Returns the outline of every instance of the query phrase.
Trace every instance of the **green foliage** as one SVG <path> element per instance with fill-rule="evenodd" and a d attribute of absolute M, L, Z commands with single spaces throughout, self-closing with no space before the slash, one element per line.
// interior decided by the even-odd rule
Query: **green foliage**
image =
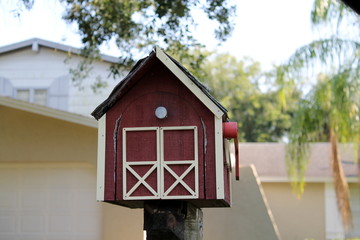
<path fill-rule="evenodd" d="M 347 64 L 359 64 L 359 52 L 360 42 L 354 40 L 344 39 L 336 37 L 330 37 L 332 38 L 322 39 L 316 40 L 308 44 L 297 49 L 293 55 L 292 55 L 287 63 L 293 71 L 298 71 L 302 69 L 302 68 L 313 69 L 317 67 L 323 67 L 323 71 L 331 71 L 334 67 L 337 68 Z"/>
<path fill-rule="evenodd" d="M 305 174 L 309 158 L 309 143 L 314 142 L 318 142 L 329 141 L 329 125 L 330 121 L 331 105 L 335 100 L 330 88 L 331 84 L 330 79 L 323 76 L 321 76 L 317 85 L 299 102 L 291 123 L 291 128 L 289 134 L 289 143 L 287 151 L 287 161 L 288 171 L 291 178 L 294 189 L 299 196 L 303 193 L 305 184 Z"/>
<path fill-rule="evenodd" d="M 292 184 L 297 195 L 301 196 L 304 190 L 305 182 L 305 175 L 309 159 L 310 151 L 309 142 L 330 141 L 330 157 L 334 179 L 336 194 L 338 201 L 338 206 L 342 215 L 345 227 L 348 228 L 352 223 L 348 189 L 341 163 L 341 159 L 338 148 L 338 143 L 354 143 L 354 149 L 356 155 L 358 147 L 360 134 L 360 115 L 359 110 L 360 104 L 358 91 L 359 87 L 359 79 L 349 75 L 350 70 L 345 70 L 333 75 L 320 76 L 317 84 L 307 96 L 301 101 L 293 119 L 289 135 L 289 144 L 287 150 L 287 163 L 289 174 L 292 180 Z"/>
<path fill-rule="evenodd" d="M 348 39 L 339 34 L 329 38 L 316 40 L 298 49 L 290 58 L 287 64 L 283 67 L 285 69 L 285 75 L 295 77 L 298 83 L 306 85 L 303 81 L 306 77 L 308 69 L 312 69 L 312 74 L 316 70 L 321 70 L 326 72 L 318 75 L 318 80 L 311 91 L 302 99 L 292 121 L 289 135 L 288 162 L 289 173 L 298 189 L 300 194 L 303 190 L 305 173 L 309 155 L 309 142 L 322 141 L 329 141 L 329 137 L 330 129 L 334 130 L 340 142 L 358 142 L 359 128 L 359 108 L 360 101 L 358 92 L 360 79 L 360 65 L 359 60 L 360 46 L 359 35 L 357 39 Z M 346 8 L 339 5 L 338 1 L 316 0 L 312 17 L 316 25 L 333 19 L 339 15 L 344 16 Z"/>
<path fill-rule="evenodd" d="M 235 6 L 229 5 L 227 0 L 209 0 L 205 2 L 196 0 L 185 1 L 183 0 L 137 0 L 139 1 L 125 0 L 121 1 L 115 0 L 63 0 L 66 4 L 66 12 L 63 18 L 69 22 L 74 22 L 78 24 L 79 29 L 85 48 L 97 48 L 103 43 L 115 39 L 117 45 L 122 51 L 121 62 L 125 64 L 132 64 L 133 57 L 141 53 L 148 53 L 155 45 L 159 45 L 171 55 L 175 53 L 179 55 L 186 54 L 189 48 L 193 48 L 200 45 L 193 36 L 193 32 L 196 24 L 194 21 L 192 9 L 196 8 L 201 10 L 206 13 L 209 19 L 214 20 L 216 27 L 215 32 L 215 37 L 221 42 L 226 40 L 231 34 L 233 27 L 232 19 L 235 15 Z"/>
<path fill-rule="evenodd" d="M 87 59 L 76 68 L 70 70 L 76 85 L 81 86 L 82 79 L 87 76 L 93 60 L 99 58 L 99 47 L 104 43 L 114 40 L 117 46 L 121 51 L 118 64 L 113 64 L 109 69 L 112 76 L 116 78 L 122 70 L 134 65 L 135 61 L 147 54 L 157 45 L 173 56 L 177 56 L 180 62 L 189 62 L 192 68 L 198 70 L 205 57 L 203 47 L 193 36 L 197 26 L 194 18 L 195 10 L 203 12 L 213 23 L 214 37 L 220 43 L 224 41 L 231 35 L 234 25 L 233 19 L 236 14 L 236 6 L 230 4 L 228 0 L 136 0 L 59 0 L 64 4 L 65 8 L 63 19 L 68 22 L 77 24 L 83 45 L 82 56 Z M 18 0 L 21 6 L 28 10 L 32 8 L 34 0 Z M 93 89 L 104 86 L 103 82 L 92 85 Z M 190 51 L 197 52 L 197 55 L 189 54 Z M 15 12 L 19 16 L 20 10 Z"/>
<path fill-rule="evenodd" d="M 214 97 L 218 100 L 228 109 L 231 120 L 239 122 L 239 140 L 250 142 L 273 142 L 280 141 L 290 126 L 291 110 L 296 94 L 289 96 L 289 108 L 286 109 L 281 107 L 281 101 L 278 97 L 278 90 L 269 90 L 263 93 L 260 89 L 260 79 L 264 78 L 264 73 L 261 71 L 260 64 L 248 58 L 239 61 L 234 57 L 228 54 L 220 54 L 214 58 L 205 62 L 203 68 L 203 74 L 201 78 L 211 91 Z"/>
<path fill-rule="evenodd" d="M 323 71 L 318 75 L 317 82 L 312 84 L 312 88 L 300 101 L 292 121 L 289 136 L 289 144 L 287 150 L 287 162 L 289 174 L 292 180 L 295 192 L 300 196 L 304 192 L 305 176 L 310 154 L 309 142 L 328 141 L 332 144 L 330 148 L 331 154 L 331 163 L 339 209 L 342 215 L 345 227 L 351 226 L 351 212 L 349 203 L 348 188 L 342 167 L 338 149 L 338 143 L 354 143 L 356 153 L 360 138 L 360 96 L 358 92 L 360 81 L 360 67 L 359 58 L 360 50 L 359 17 L 350 12 L 348 8 L 339 1 L 329 0 L 315 0 L 313 10 L 311 15 L 314 26 L 319 28 L 321 38 L 316 40 L 311 43 L 300 48 L 292 55 L 287 63 L 282 67 L 287 77 L 295 80 L 299 86 L 309 86 L 308 82 L 303 81 L 316 71 Z M 280 76 L 286 81 L 286 77 Z M 312 68 L 312 72 L 307 71 Z"/>
<path fill-rule="evenodd" d="M 353 11 L 347 6 L 339 0 L 315 0 L 313 6 L 311 13 L 311 20 L 314 27 L 321 27 L 331 25 L 335 26 L 335 29 L 338 29 L 343 22 L 343 20 L 347 21 L 351 20 L 351 24 L 355 24 L 359 25 L 355 19 L 357 18 L 357 14 Z"/>

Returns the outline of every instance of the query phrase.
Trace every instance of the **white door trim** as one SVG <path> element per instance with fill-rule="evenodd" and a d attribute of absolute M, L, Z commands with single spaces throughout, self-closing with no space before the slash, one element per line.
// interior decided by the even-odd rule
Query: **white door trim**
<path fill-rule="evenodd" d="M 123 200 L 129 200 L 154 199 L 191 199 L 198 198 L 199 194 L 198 157 L 198 131 L 196 126 L 176 126 L 174 127 L 139 127 L 123 128 L 123 150 L 122 154 L 123 158 Z M 126 140 L 127 132 L 131 131 L 156 131 L 156 161 L 145 161 L 127 162 L 126 149 L 127 144 Z M 166 161 L 164 154 L 164 137 L 165 131 L 174 131 L 183 130 L 193 130 L 194 134 L 194 159 L 176 160 Z M 164 189 L 164 180 L 165 169 L 176 180 L 168 189 Z M 157 191 L 146 182 L 147 177 L 155 171 L 157 171 Z M 190 193 L 187 195 L 169 195 L 174 188 L 180 184 Z M 145 196 L 132 196 L 136 189 L 142 185 L 153 195 Z M 195 189 L 192 189 L 189 185 L 185 183 L 184 179 L 193 169 L 194 171 Z M 170 166 L 179 164 L 188 165 L 188 167 L 180 176 L 173 171 Z M 150 166 L 150 169 L 142 177 L 134 170 L 132 166 Z M 127 175 L 129 172 L 139 181 L 128 190 L 127 187 Z"/>

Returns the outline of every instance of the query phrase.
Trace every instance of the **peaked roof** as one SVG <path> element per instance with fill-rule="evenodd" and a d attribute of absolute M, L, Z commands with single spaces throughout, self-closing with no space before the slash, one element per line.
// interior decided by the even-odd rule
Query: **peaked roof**
<path fill-rule="evenodd" d="M 226 115 L 227 111 L 209 92 L 204 85 L 197 80 L 189 71 L 178 62 L 163 51 L 157 47 L 147 57 L 139 60 L 124 79 L 115 87 L 107 99 L 102 103 L 91 113 L 96 119 L 100 119 L 129 89 L 147 70 L 151 68 L 155 61 L 159 61 L 163 64 L 196 96 L 207 106 L 210 111 L 219 118 L 225 114 Z"/>
<path fill-rule="evenodd" d="M 81 51 L 79 48 L 75 48 L 68 45 L 58 43 L 41 39 L 39 38 L 33 38 L 27 40 L 0 47 L 0 55 L 3 54 L 29 47 L 31 47 L 33 51 L 38 51 L 39 46 L 50 48 L 64 52 L 68 53 L 69 52 L 73 54 L 77 54 L 77 55 L 81 53 Z M 118 63 L 119 59 L 115 57 L 107 55 L 101 54 L 100 53 L 100 58 L 104 61 L 111 63 Z"/>

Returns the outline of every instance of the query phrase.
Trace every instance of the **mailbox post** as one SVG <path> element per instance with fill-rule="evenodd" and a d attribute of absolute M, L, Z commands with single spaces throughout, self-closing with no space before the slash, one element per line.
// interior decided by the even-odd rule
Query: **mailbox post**
<path fill-rule="evenodd" d="M 148 239 L 161 239 L 157 234 L 167 234 L 168 229 L 174 235 L 174 239 L 200 239 L 186 237 L 186 232 L 188 228 L 202 230 L 202 215 L 201 208 L 210 207 L 231 207 L 230 186 L 231 165 L 228 138 L 235 138 L 237 144 L 237 124 L 228 122 L 227 110 L 209 94 L 205 87 L 190 74 L 183 66 L 160 49 L 156 47 L 149 56 L 139 61 L 122 81 L 114 89 L 108 98 L 95 109 L 92 114 L 99 122 L 97 181 L 97 200 L 132 208 L 144 208 L 144 227 L 148 234 Z M 238 179 L 239 163 L 236 159 L 236 171 Z M 162 239 L 173 239 L 168 236 Z"/>

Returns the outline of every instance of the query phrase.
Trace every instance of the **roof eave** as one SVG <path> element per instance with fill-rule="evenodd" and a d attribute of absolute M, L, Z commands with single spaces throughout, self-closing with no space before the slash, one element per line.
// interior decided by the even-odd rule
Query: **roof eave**
<path fill-rule="evenodd" d="M 1 47 L 0 48 L 0 54 L 3 54 L 19 50 L 24 48 L 31 47 L 34 51 L 34 45 L 36 45 L 54 49 L 57 50 L 67 53 L 71 53 L 73 54 L 80 55 L 81 54 L 81 50 L 79 48 L 75 48 L 68 45 L 53 42 L 42 39 L 37 38 L 34 38 L 26 40 Z M 119 63 L 119 59 L 110 55 L 100 54 L 100 59 L 106 62 L 113 63 Z"/>
<path fill-rule="evenodd" d="M 97 123 L 94 119 L 84 116 L 59 110 L 54 109 L 47 107 L 19 100 L 0 96 L 0 105 L 36 114 L 56 119 L 66 121 L 77 124 L 94 128 L 97 128 Z"/>

